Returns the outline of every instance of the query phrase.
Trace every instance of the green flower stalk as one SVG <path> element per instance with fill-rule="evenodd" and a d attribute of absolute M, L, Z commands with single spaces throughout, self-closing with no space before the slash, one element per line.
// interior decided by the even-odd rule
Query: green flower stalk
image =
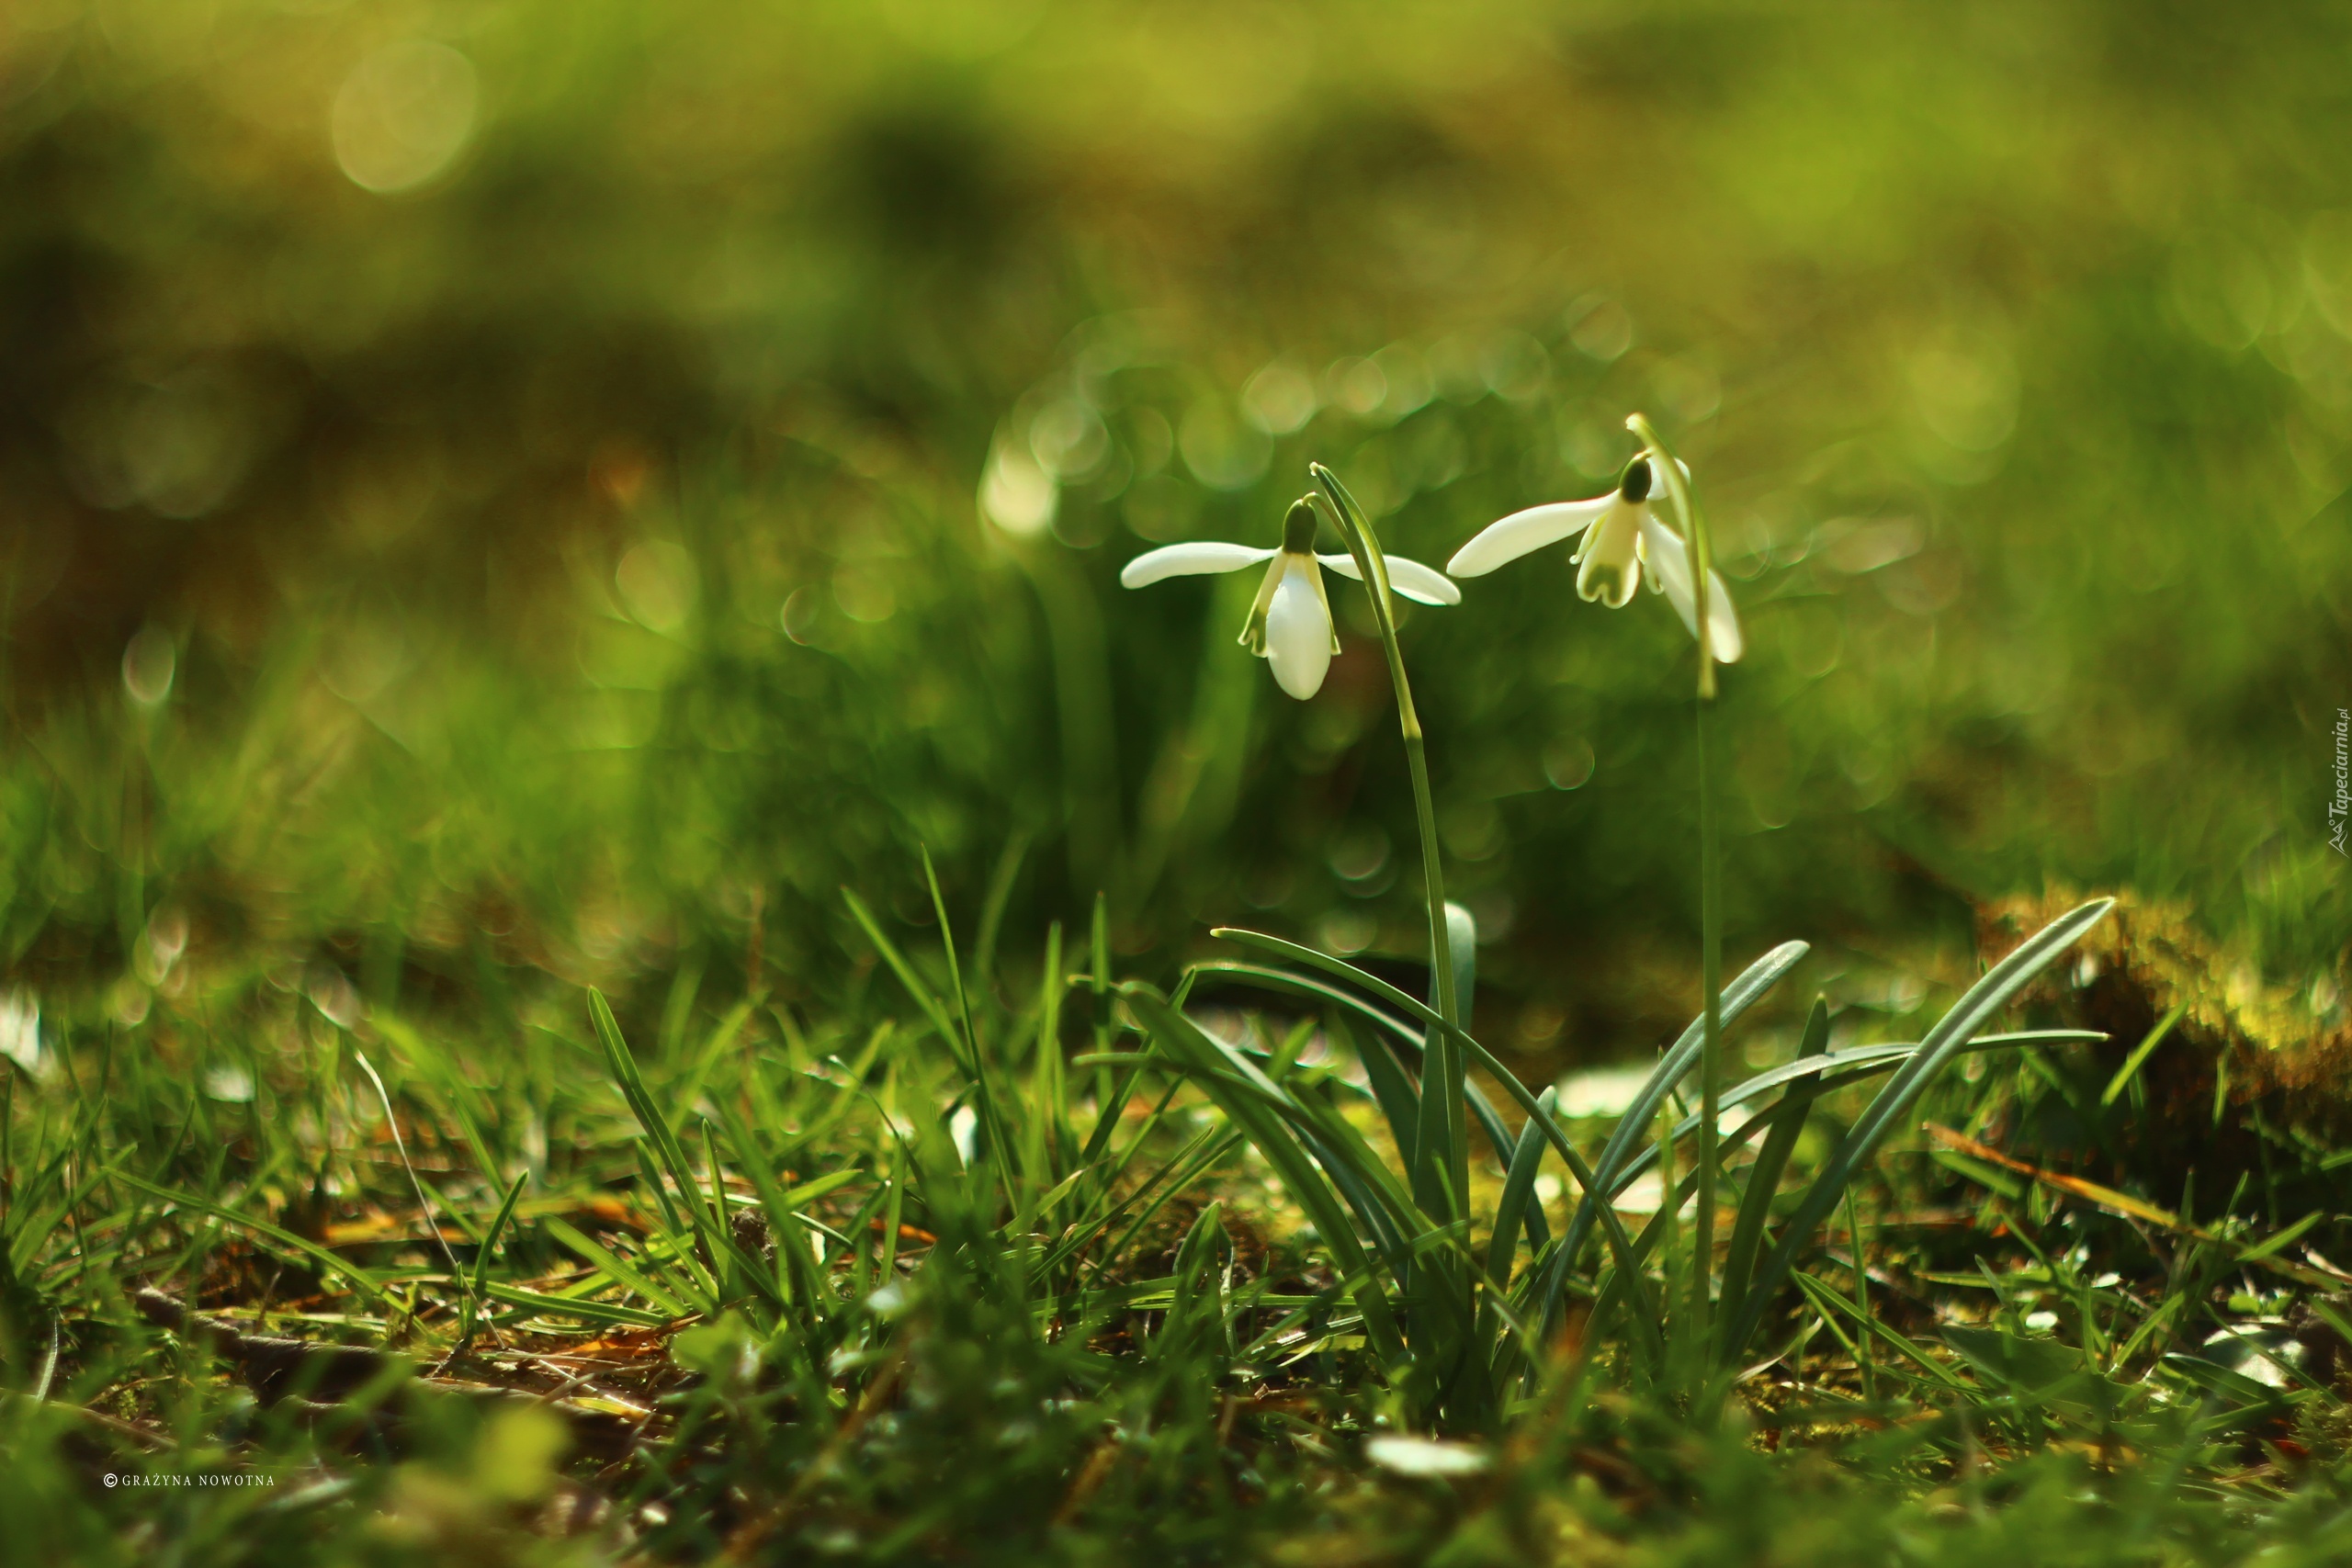
<path fill-rule="evenodd" d="M 1425 1069 L 1424 1103 L 1434 1086 L 1442 1110 L 1441 1139 L 1417 1139 L 1414 1196 L 1434 1219 L 1450 1220 L 1466 1213 L 1468 1174 L 1464 1051 L 1456 1036 L 1462 1028 L 1432 795 L 1428 774 L 1424 737 L 1401 655 L 1390 595 L 1393 568 L 1407 564 L 1387 558 L 1367 518 L 1330 468 L 1316 462 L 1309 468 L 1317 487 L 1314 496 L 1348 547 L 1358 576 L 1366 583 L 1395 693 L 1415 801 L 1426 891 L 1436 1010 L 1445 1027 L 1432 1032 Z"/>
<path fill-rule="evenodd" d="M 1684 618 L 1699 644 L 1700 659 L 1695 709 L 1700 800 L 1703 1026 L 1701 1063 L 1701 1108 L 1696 1137 L 1697 1193 L 1692 1240 L 1693 1272 L 1691 1314 L 1694 1343 L 1705 1344 L 1711 1330 L 1718 1130 L 1722 1095 L 1721 951 L 1722 947 L 1719 831 L 1712 733 L 1717 688 L 1715 667 L 1719 658 L 1736 659 L 1742 649 L 1729 596 L 1713 568 L 1711 534 L 1693 496 L 1687 469 L 1667 447 L 1645 416 L 1637 412 L 1628 418 L 1627 426 L 1644 444 L 1644 461 L 1666 479 L 1667 490 L 1690 535 L 1689 570 L 1682 577 L 1693 602 Z M 1719 618 L 1730 632 L 1728 646 L 1717 631 Z"/>
<path fill-rule="evenodd" d="M 1691 1344 L 1702 1343 L 1711 1312 L 1717 1129 L 1721 1102 L 1721 917 L 1713 729 L 1718 664 L 1735 662 L 1744 653 L 1744 638 L 1733 602 L 1713 565 L 1711 536 L 1694 494 L 1688 468 L 1668 448 L 1645 416 L 1635 412 L 1626 423 L 1643 444 L 1611 492 L 1585 501 L 1548 503 L 1510 514 L 1483 530 L 1454 554 L 1446 570 L 1456 577 L 1476 576 L 1551 545 L 1576 539 L 1577 591 L 1581 598 L 1621 609 L 1645 580 L 1668 601 L 1700 646 L 1697 705 L 1702 943 L 1703 1031 L 1701 1063 L 1702 1111 L 1696 1138 L 1697 1206 L 1692 1239 Z M 1678 533 L 1666 514 L 1678 514 L 1685 531 Z"/>

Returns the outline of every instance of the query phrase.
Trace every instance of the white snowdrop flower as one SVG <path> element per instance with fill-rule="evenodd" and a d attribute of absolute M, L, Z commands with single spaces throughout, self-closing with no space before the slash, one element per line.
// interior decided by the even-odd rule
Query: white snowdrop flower
<path fill-rule="evenodd" d="M 1349 553 L 1317 555 L 1313 548 L 1317 519 L 1313 504 L 1305 500 L 1294 503 L 1284 522 L 1283 544 L 1277 550 L 1222 542 L 1183 543 L 1149 551 L 1129 562 L 1120 574 L 1123 586 L 1136 589 L 1175 576 L 1233 571 L 1267 562 L 1269 567 L 1238 641 L 1269 661 L 1278 684 L 1290 695 L 1305 701 L 1318 691 L 1339 646 L 1321 571 L 1325 569 L 1361 581 L 1358 567 Z M 1444 575 L 1422 564 L 1392 555 L 1385 560 L 1394 592 L 1423 604 L 1458 604 L 1460 589 Z"/>
<path fill-rule="evenodd" d="M 0 1055 L 12 1061 L 28 1075 L 47 1076 L 40 1031 L 40 1010 L 38 999 L 29 990 L 17 990 L 0 996 Z"/>
<path fill-rule="evenodd" d="M 204 1093 L 213 1100 L 233 1103 L 249 1103 L 254 1099 L 255 1087 L 253 1076 L 248 1068 L 238 1065 L 217 1065 L 206 1070 L 201 1080 Z"/>
<path fill-rule="evenodd" d="M 1491 1463 L 1488 1455 L 1474 1446 L 1406 1434 L 1385 1434 L 1369 1438 L 1364 1447 L 1365 1456 L 1380 1467 L 1406 1476 L 1451 1478 L 1473 1475 L 1486 1471 Z"/>
<path fill-rule="evenodd" d="M 1632 599 L 1646 568 L 1652 591 L 1663 592 L 1695 638 L 1698 627 L 1694 587 L 1686 542 L 1657 516 L 1662 491 L 1657 485 L 1650 456 L 1631 461 L 1614 491 L 1591 500 L 1552 503 L 1523 510 L 1494 523 L 1465 544 L 1448 564 L 1448 572 L 1460 577 L 1479 576 L 1540 548 L 1583 536 L 1575 560 L 1578 596 L 1619 609 Z M 1710 640 L 1715 659 L 1725 664 L 1739 660 L 1745 647 L 1736 610 L 1720 573 L 1709 572 Z"/>

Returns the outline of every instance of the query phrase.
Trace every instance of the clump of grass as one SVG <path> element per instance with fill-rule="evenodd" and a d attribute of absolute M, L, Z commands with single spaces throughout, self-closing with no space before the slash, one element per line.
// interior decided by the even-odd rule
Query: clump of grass
<path fill-rule="evenodd" d="M 1654 1120 L 1685 1150 L 1695 1129 L 1670 1095 L 1676 1050 L 1603 1146 L 1486 1072 L 1502 1096 L 1480 1168 L 1505 1177 L 1484 1247 L 1429 1225 L 1399 1238 L 1412 1194 L 1379 1152 L 1421 1123 L 1414 1079 L 1434 1010 L 1363 974 L 1254 939 L 1278 964 L 1213 959 L 1162 993 L 1114 973 L 1100 925 L 1079 960 L 976 976 L 872 920 L 904 998 L 820 1020 L 729 1004 L 651 1048 L 591 998 L 536 1111 L 571 1136 L 534 1173 L 483 1170 L 446 1111 L 461 1087 L 492 1158 L 503 1139 L 477 1072 L 438 1077 L 425 1024 L 386 1015 L 358 1023 L 464 1278 L 451 1272 L 386 1128 L 329 1150 L 293 1114 L 244 1117 L 164 1075 L 109 1068 L 15 1087 L 8 1157 L 7 1501 L 40 1552 L 105 1562 L 164 1539 L 227 1561 L 472 1549 L 515 1560 L 627 1549 L 655 1561 L 820 1551 L 881 1562 L 1058 1551 L 1214 1556 L 1312 1540 L 1376 1561 L 1577 1560 L 1604 1548 L 1660 1555 L 1815 1545 L 1861 1560 L 1897 1536 L 1935 1560 L 2031 1539 L 2115 1562 L 2281 1544 L 2324 1555 L 2342 1446 L 2324 1279 L 2249 1215 L 2193 1237 L 2098 1195 L 1992 1166 L 1957 1190 L 1949 1168 L 1843 1185 L 1863 1224 L 1804 1243 L 1802 1191 L 1839 1172 L 1860 1078 L 1918 1065 L 1917 1046 L 1835 1044 L 1817 1006 L 1798 1055 L 1724 1095 L 1762 1132 L 1726 1257 L 1769 1258 L 1771 1223 L 1794 1244 L 1786 1291 L 1764 1290 L 1767 1369 L 1738 1384 L 1718 1424 L 1695 1424 L 1672 1315 L 1657 1320 L 1690 1232 L 1660 1213 L 1620 1241 L 1532 1201 L 1532 1148 L 1616 1193 L 1657 1156 Z M 1409 1269 L 1450 1246 L 1485 1315 L 1446 1327 L 1487 1356 L 1487 1406 L 1442 1376 Z M 362 1126 L 374 1093 L 349 1046 L 333 1040 L 256 1087 L 264 1106 L 322 1105 Z M 1204 1034 L 1182 1008 L 1246 987 L 1271 1006 L 1238 1043 Z M 1243 1246 L 1215 1199 L 1170 1222 L 1173 1199 L 1225 1192 L 1227 1204 L 1308 1224 Z M 1436 1467 L 1368 1439 L 1432 1421 L 1459 1434 Z M 2081 1049 L 2079 1031 L 1974 1041 L 1991 1061 Z M 1726 987 L 1729 1026 L 1797 959 L 1780 952 Z M 106 1491 L 104 1474 L 269 1480 L 270 1485 Z M 1931 1090 L 1934 1114 L 1962 1120 L 2003 1077 Z M 192 1124 L 182 1145 L 139 1149 L 123 1132 L 154 1120 Z M 328 1200 L 306 1213 L 296 1172 L 317 1161 Z M 1544 1323 L 1542 1294 L 1564 1255 L 1558 1321 Z M 984 1085 L 1001 1098 L 994 1132 L 977 1107 Z"/>

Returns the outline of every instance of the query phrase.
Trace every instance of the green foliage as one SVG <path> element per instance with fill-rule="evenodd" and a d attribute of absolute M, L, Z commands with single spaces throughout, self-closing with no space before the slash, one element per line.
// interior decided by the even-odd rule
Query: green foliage
<path fill-rule="evenodd" d="M 2245 1010 L 2266 1050 L 2344 1032 L 2352 889 L 2326 840 L 2329 727 L 2351 683 L 2352 235 L 2337 183 L 2346 21 L 2326 7 L 1720 8 L 1090 6 L 899 0 L 866 7 L 18 4 L 0 29 L 0 1562 L 1187 1562 L 2324 1563 L 2346 1557 L 2352 1347 L 2340 1121 L 2270 1111 L 2327 1077 L 2187 1080 L 2176 1058 Z M 1689 645 L 1671 616 L 1582 605 L 1555 551 L 1426 615 L 1349 590 L 1325 689 L 1295 705 L 1234 645 L 1248 583 L 1126 596 L 1118 568 L 1150 544 L 1270 536 L 1301 482 L 1368 582 L 1391 549 L 1435 561 L 1501 513 L 1608 486 L 1637 407 L 1685 454 L 1750 646 L 1694 729 Z M 1970 905 L 2056 883 L 2180 898 L 2226 947 L 2181 1000 L 2089 1031 L 2088 902 L 1981 973 L 1962 931 Z M 1560 1071 L 1631 1058 L 1639 1088 L 1597 1110 Z"/>
<path fill-rule="evenodd" d="M 510 1178 L 469 1167 L 467 1142 L 424 1113 L 451 1084 L 378 1022 L 357 1023 L 464 1274 L 411 1239 L 425 1208 L 384 1231 L 325 1227 L 284 1177 L 322 1159 L 346 1213 L 409 1203 L 411 1175 L 382 1134 L 321 1149 L 300 1118 L 272 1110 L 226 1142 L 209 1198 L 155 1179 L 177 1156 L 122 1141 L 173 1083 L 153 1074 L 119 1083 L 17 1075 L 8 1168 L 7 1500 L 41 1517 L 28 1548 L 101 1562 L 160 1538 L 212 1561 L 424 1561 L 462 1537 L 484 1561 L 571 1561 L 622 1548 L 660 1561 L 818 1551 L 867 1561 L 1219 1556 L 1332 1539 L 1375 1561 L 1573 1561 L 1607 1549 L 1667 1562 L 1748 1542 L 1868 1562 L 1893 1530 L 1929 1562 L 2041 1529 L 2047 1561 L 2163 1562 L 2188 1540 L 2323 1551 L 2324 1499 L 2341 1496 L 2342 1404 L 2328 1365 L 2298 1348 L 2296 1292 L 2239 1303 L 2235 1271 L 2314 1231 L 2187 1245 L 2154 1269 L 2141 1237 L 2099 1214 L 1992 1194 L 1971 1231 L 1983 1273 L 1935 1274 L 1935 1243 L 1871 1250 L 1897 1283 L 1859 1298 L 1835 1282 L 1858 1243 L 1816 1240 L 1802 1176 L 1854 1193 L 1875 1123 L 1854 1092 L 1893 1072 L 1875 1106 L 1988 1092 L 1927 1069 L 1964 1039 L 1991 1061 L 2084 1047 L 2081 1031 L 1968 1033 L 2084 923 L 2065 922 L 1987 974 L 1920 1042 L 1832 1047 L 1822 1006 L 1796 1056 L 1725 1089 L 1724 1180 L 1740 1190 L 1722 1318 L 1760 1317 L 1775 1348 L 1713 1419 L 1692 1417 L 1732 1385 L 1693 1369 L 1680 1301 L 1690 1232 L 1657 1218 L 1628 1235 L 1612 1202 L 1545 1203 L 1535 1175 L 1555 1152 L 1585 1191 L 1623 1199 L 1660 1151 L 1642 1131 L 1663 1115 L 1687 1198 L 1695 1122 L 1671 1107 L 1695 1053 L 1668 1051 L 1604 1148 L 1463 1033 L 1479 1078 L 1525 1119 L 1474 1166 L 1501 1179 L 1498 1198 L 1430 1216 L 1388 1145 L 1426 1125 L 1414 1093 L 1390 1110 L 1342 1051 L 1390 1063 L 1410 1090 L 1435 1011 L 1346 962 L 1261 936 L 1251 943 L 1306 967 L 1204 964 L 1170 998 L 1128 979 L 1097 1035 L 1088 967 L 1027 987 L 906 945 L 874 921 L 907 995 L 836 1020 L 673 1009 L 673 1048 L 640 1051 L 600 996 L 560 1048 L 581 1067 L 529 1092 L 544 1122 L 580 1130 Z M 363 1129 L 380 1100 L 339 1031 L 254 1087 L 266 1107 L 308 1105 Z M 1488 1443 L 1457 1481 L 1389 1469 L 1372 1436 L 1434 1422 Z M 1203 998 L 1240 986 L 1310 1010 L 1249 1014 L 1238 1043 L 1201 1027 Z M 1794 960 L 1779 952 L 1732 982 L 1722 1012 L 1738 1021 Z M 1990 1294 L 1989 1314 L 1924 1322 L 1907 1294 L 1933 1280 L 1946 1298 Z M 532 1431 L 504 1427 L 512 1391 L 537 1393 Z M 973 1109 L 983 1083 L 1004 1086 L 996 1132 Z M 194 1480 L 104 1489 L 100 1473 Z"/>

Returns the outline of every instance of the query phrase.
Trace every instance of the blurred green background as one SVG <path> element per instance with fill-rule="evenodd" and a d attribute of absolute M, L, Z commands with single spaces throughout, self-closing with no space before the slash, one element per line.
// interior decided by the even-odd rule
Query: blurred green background
<path fill-rule="evenodd" d="M 61 1015 L 198 1007 L 206 980 L 327 962 L 374 998 L 456 1006 L 518 983 L 700 975 L 818 1001 L 866 972 L 837 892 L 846 883 L 918 924 L 925 844 L 966 926 L 1002 869 L 1009 952 L 1108 896 L 1117 945 L 1149 968 L 1232 919 L 1374 954 L 1418 947 L 1409 795 L 1359 591 L 1335 586 L 1349 647 L 1316 701 L 1292 703 L 1233 642 L 1254 581 L 1208 578 L 1125 593 L 1117 568 L 1150 544 L 1200 536 L 1270 543 L 1311 457 L 1334 464 L 1400 551 L 1436 564 L 1498 513 L 1606 487 L 1645 409 L 1689 457 L 1722 533 L 1752 653 L 1726 682 L 1732 951 L 1796 935 L 1828 944 L 1854 1000 L 1903 990 L 1890 966 L 1963 967 L 1969 900 L 2064 879 L 2177 897 L 2278 978 L 2344 974 L 2352 882 L 2326 837 L 2334 723 L 2352 680 L 2352 14 L 2334 5 L 1441 5 L 379 3 L 344 0 L 10 0 L 0 15 L 0 968 Z M 1696 995 L 1690 649 L 1664 607 L 1582 604 L 1561 550 L 1482 581 L 1407 626 L 1456 891 L 1482 919 L 1481 1032 L 1535 1051 L 1643 1046 Z"/>

